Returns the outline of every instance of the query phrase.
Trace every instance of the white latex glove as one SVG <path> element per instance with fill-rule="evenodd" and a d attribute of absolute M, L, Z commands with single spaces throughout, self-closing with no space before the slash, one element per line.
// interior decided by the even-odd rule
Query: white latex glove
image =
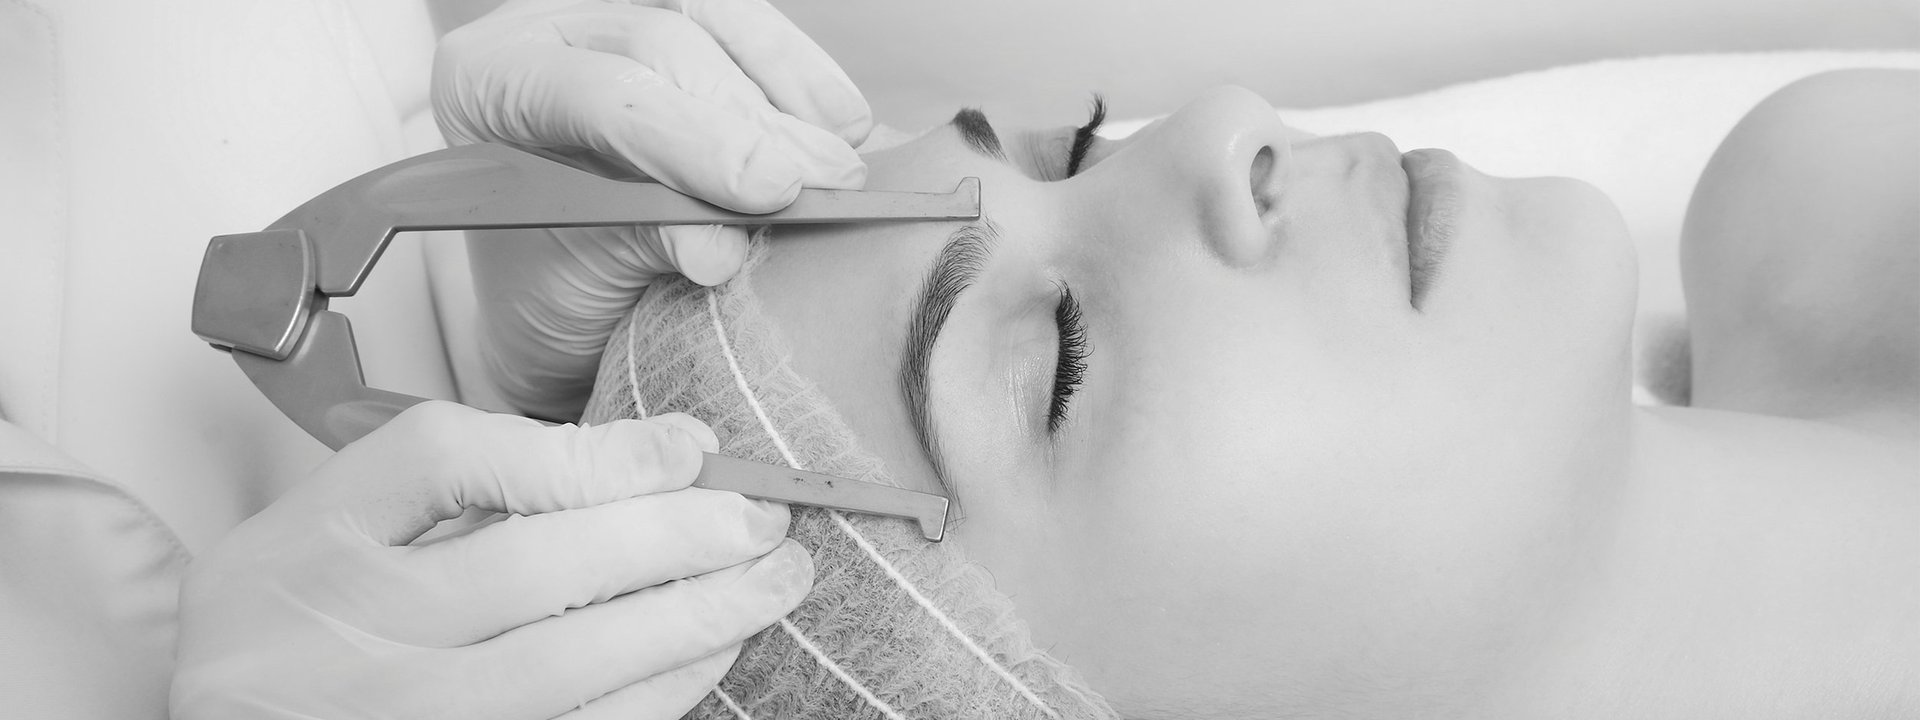
<path fill-rule="evenodd" d="M 332 456 L 304 482 L 192 563 L 183 586 L 172 717 L 183 720 L 238 718 L 678 718 L 715 686 L 734 661 L 742 640 L 791 611 L 812 587 L 812 560 L 786 535 L 787 507 L 689 486 L 715 439 L 708 427 L 682 414 L 589 427 L 544 427 L 528 419 L 427 402 Z M 418 546 L 408 543 L 469 507 L 516 514 L 500 522 Z"/>
<path fill-rule="evenodd" d="M 442 38 L 435 61 L 432 95 L 435 114 L 449 143 L 492 142 L 557 150 L 594 167 L 635 170 L 685 193 L 736 211 L 762 213 L 786 207 L 801 187 L 860 188 L 867 168 L 853 149 L 872 130 L 871 109 L 846 75 L 828 55 L 764 0 L 516 0 Z M 747 251 L 746 227 L 689 227 L 646 230 L 631 228 L 471 232 L 469 242 L 487 366 L 506 399 L 542 418 L 571 419 L 579 415 L 610 331 L 654 278 L 673 271 L 710 286 L 735 275 Z"/>

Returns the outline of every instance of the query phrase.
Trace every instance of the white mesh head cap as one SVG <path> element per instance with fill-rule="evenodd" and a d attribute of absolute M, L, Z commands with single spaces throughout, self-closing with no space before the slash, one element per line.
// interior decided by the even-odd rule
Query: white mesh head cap
<path fill-rule="evenodd" d="M 909 521 L 796 507 L 789 534 L 812 552 L 816 569 L 815 590 L 787 619 L 750 639 L 722 685 L 688 715 L 699 718 L 1117 718 L 1113 711 L 1066 666 L 1032 646 L 1025 627 L 982 569 L 966 560 L 952 543 L 927 543 Z M 786 353 L 744 281 L 709 290 L 683 280 L 655 285 L 612 337 L 584 421 L 593 423 L 663 412 L 685 412 L 708 422 L 718 434 L 721 454 L 897 486 L 877 459 L 865 451 L 821 394 L 787 366 Z M 764 250 L 765 236 L 758 238 L 744 278 Z"/>

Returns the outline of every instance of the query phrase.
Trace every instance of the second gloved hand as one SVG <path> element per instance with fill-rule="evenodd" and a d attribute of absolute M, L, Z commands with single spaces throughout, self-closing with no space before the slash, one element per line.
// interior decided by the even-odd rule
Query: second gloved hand
<path fill-rule="evenodd" d="M 827 54 L 763 0 L 512 0 L 485 17 L 446 35 L 436 54 L 432 94 L 435 115 L 450 144 L 493 142 L 555 151 L 609 174 L 637 172 L 685 193 L 736 211 L 762 213 L 786 207 L 802 187 L 861 188 L 866 167 L 853 149 L 872 130 L 871 112 L 863 97 Z M 490 231 L 468 233 L 487 366 L 504 396 L 525 412 L 558 420 L 578 417 L 610 331 L 654 279 L 675 272 L 708 286 L 730 279 L 745 258 L 748 229 L 743 227 L 692 227 Z"/>
<path fill-rule="evenodd" d="M 180 631 L 169 716 L 181 720 L 244 718 L 443 718 L 507 720 L 550 718 L 678 719 L 725 676 L 745 639 L 790 613 L 812 588 L 813 568 L 805 550 L 785 537 L 789 516 L 786 507 L 689 485 L 717 441 L 709 427 L 677 414 L 587 427 L 544 427 L 526 418 L 488 414 L 446 402 L 418 405 L 330 458 L 307 479 L 192 562 L 180 595 Z M 423 542 L 428 529 L 473 509 L 509 514 L 501 522 Z"/>

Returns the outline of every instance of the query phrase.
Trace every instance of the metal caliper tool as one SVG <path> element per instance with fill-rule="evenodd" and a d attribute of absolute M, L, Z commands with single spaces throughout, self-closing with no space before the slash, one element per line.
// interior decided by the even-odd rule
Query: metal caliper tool
<path fill-rule="evenodd" d="M 217 236 L 210 240 L 196 287 L 192 323 L 195 334 L 231 356 L 252 381 L 283 413 L 322 442 L 336 450 L 374 430 L 423 398 L 366 386 L 348 318 L 327 308 L 329 298 L 354 295 L 394 235 L 411 231 L 647 225 L 774 225 L 926 220 L 967 221 L 982 217 L 979 178 L 964 178 L 952 193 L 926 193 L 805 189 L 786 209 L 760 216 L 727 211 L 655 183 L 609 179 L 538 154 L 492 144 L 474 144 L 427 153 L 376 169 L 325 192 L 259 232 Z M 695 485 L 763 499 L 915 520 L 929 541 L 942 539 L 950 500 L 942 496 L 707 453 Z"/>

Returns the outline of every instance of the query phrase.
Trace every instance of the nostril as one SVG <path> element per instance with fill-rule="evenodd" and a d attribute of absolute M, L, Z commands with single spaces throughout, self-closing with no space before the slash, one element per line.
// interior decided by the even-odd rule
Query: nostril
<path fill-rule="evenodd" d="M 1224 152 L 1190 166 L 1194 172 L 1194 199 L 1199 201 L 1202 234 L 1215 257 L 1229 268 L 1260 268 L 1277 254 L 1287 211 L 1286 197 L 1282 194 L 1290 174 L 1291 154 L 1287 145 L 1263 141 L 1276 140 L 1270 135 L 1257 138 L 1235 137 L 1221 147 Z"/>
<path fill-rule="evenodd" d="M 1249 188 L 1258 214 L 1263 217 L 1269 214 L 1278 194 L 1278 189 L 1275 185 L 1273 175 L 1275 164 L 1273 148 L 1269 146 L 1262 146 L 1252 161 L 1249 176 Z"/>

